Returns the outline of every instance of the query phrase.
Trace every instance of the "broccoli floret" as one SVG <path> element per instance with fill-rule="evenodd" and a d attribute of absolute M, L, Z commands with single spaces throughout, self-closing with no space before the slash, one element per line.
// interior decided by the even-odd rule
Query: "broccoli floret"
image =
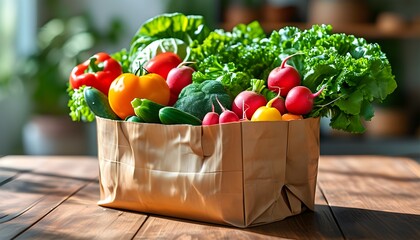
<path fill-rule="evenodd" d="M 231 109 L 232 102 L 231 98 L 224 88 L 221 82 L 213 80 L 207 80 L 200 83 L 193 83 L 185 87 L 181 92 L 176 103 L 175 102 L 174 107 L 191 114 L 202 120 L 207 113 L 212 111 L 212 105 L 214 106 L 215 112 L 222 113 L 222 109 L 217 102 L 216 97 L 224 108 Z"/>

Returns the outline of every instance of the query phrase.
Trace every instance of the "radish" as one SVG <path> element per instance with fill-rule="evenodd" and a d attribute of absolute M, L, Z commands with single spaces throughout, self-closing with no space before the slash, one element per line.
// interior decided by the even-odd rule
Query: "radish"
<path fill-rule="evenodd" d="M 310 89 L 304 86 L 296 86 L 290 90 L 285 100 L 285 104 L 287 111 L 293 114 L 298 115 L 304 115 L 309 113 L 312 111 L 314 98 L 315 98 L 320 95 L 323 90 L 325 86 L 322 87 L 318 92 L 314 93 L 312 93 Z"/>
<path fill-rule="evenodd" d="M 195 70 L 189 66 L 181 65 L 182 63 L 179 66 L 170 70 L 167 76 L 166 81 L 169 87 L 171 93 L 170 100 L 168 104 L 168 105 L 172 105 L 177 101 L 179 93 L 180 93 L 183 88 L 192 83 L 192 75 Z"/>
<path fill-rule="evenodd" d="M 292 88 L 301 84 L 301 77 L 298 71 L 293 67 L 285 63 L 292 57 L 301 53 L 296 53 L 285 58 L 282 62 L 280 66 L 273 69 L 270 73 L 267 80 L 267 84 L 269 89 L 276 92 L 280 92 L 280 96 L 286 97 L 288 93 Z"/>
<path fill-rule="evenodd" d="M 286 113 L 287 111 L 285 104 L 285 99 L 283 97 L 279 96 L 278 95 L 274 101 L 273 100 L 272 107 L 273 107 L 277 109 L 282 115 Z"/>
<path fill-rule="evenodd" d="M 207 113 L 204 117 L 202 121 L 202 125 L 211 125 L 218 124 L 219 122 L 219 114 L 214 110 L 214 106 L 212 103 L 212 111 Z"/>
<path fill-rule="evenodd" d="M 246 105 L 246 116 L 249 120 L 258 108 L 267 104 L 267 99 L 261 94 L 261 90 L 265 88 L 265 83 L 263 80 L 259 80 L 253 79 L 251 82 L 252 89 L 243 91 L 238 94 L 235 98 L 232 104 L 232 111 L 240 118 L 244 116 L 244 109 Z"/>
<path fill-rule="evenodd" d="M 236 122 L 240 120 L 238 116 L 234 112 L 223 107 L 223 106 L 220 102 L 216 96 L 216 99 L 219 105 L 223 112 L 220 114 L 219 119 L 219 123 L 223 123 Z"/>

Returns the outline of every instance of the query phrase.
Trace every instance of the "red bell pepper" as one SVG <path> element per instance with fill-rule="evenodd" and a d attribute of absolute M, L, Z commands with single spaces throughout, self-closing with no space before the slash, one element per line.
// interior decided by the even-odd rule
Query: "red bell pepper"
<path fill-rule="evenodd" d="M 118 61 L 114 60 L 111 56 L 106 53 L 101 52 L 96 54 L 89 59 L 73 68 L 69 79 L 70 85 L 73 89 L 77 89 L 84 85 L 93 87 L 97 89 L 107 95 L 111 84 L 113 80 L 117 77 L 122 74 L 122 68 Z"/>

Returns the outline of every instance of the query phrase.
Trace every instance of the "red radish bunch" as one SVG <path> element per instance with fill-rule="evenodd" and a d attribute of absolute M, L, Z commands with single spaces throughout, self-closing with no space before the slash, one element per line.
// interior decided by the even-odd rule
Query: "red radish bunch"
<path fill-rule="evenodd" d="M 188 85 L 192 83 L 192 75 L 195 70 L 191 67 L 180 64 L 180 65 L 170 70 L 167 76 L 166 81 L 169 87 L 171 95 L 170 96 L 170 100 L 168 104 L 168 105 L 172 106 L 178 99 L 178 97 L 182 89 Z"/>
<path fill-rule="evenodd" d="M 260 92 L 265 88 L 265 84 L 263 80 L 252 80 L 252 89 L 243 91 L 238 94 L 235 98 L 232 104 L 232 111 L 240 118 L 245 115 L 247 119 L 251 119 L 251 118 L 254 113 L 258 108 L 267 104 L 267 100 Z"/>
<path fill-rule="evenodd" d="M 296 53 L 285 58 L 282 62 L 280 66 L 273 69 L 270 73 L 267 80 L 267 84 L 269 89 L 275 92 L 280 92 L 280 96 L 286 97 L 289 91 L 294 87 L 300 85 L 301 81 L 301 77 L 298 71 L 293 67 L 289 65 L 286 65 L 286 62 L 292 57 L 296 55 Z"/>
<path fill-rule="evenodd" d="M 317 93 L 312 93 L 310 89 L 304 86 L 301 86 L 301 77 L 298 71 L 293 67 L 285 63 L 292 57 L 301 53 L 296 53 L 285 58 L 282 62 L 280 66 L 273 69 L 270 73 L 267 80 L 267 84 L 269 89 L 275 92 L 279 93 L 280 97 L 274 102 L 272 106 L 278 109 L 282 115 L 286 113 L 290 113 L 296 115 L 303 115 L 308 114 L 312 111 L 313 107 L 313 103 L 315 98 L 320 95 L 324 88 L 323 86 Z"/>
<path fill-rule="evenodd" d="M 321 88 L 318 92 L 314 93 L 312 93 L 310 89 L 304 86 L 296 86 L 290 90 L 285 100 L 285 104 L 287 111 L 293 114 L 298 115 L 304 115 L 309 113 L 312 111 L 314 98 L 315 98 L 320 95 L 323 90 L 325 86 Z"/>

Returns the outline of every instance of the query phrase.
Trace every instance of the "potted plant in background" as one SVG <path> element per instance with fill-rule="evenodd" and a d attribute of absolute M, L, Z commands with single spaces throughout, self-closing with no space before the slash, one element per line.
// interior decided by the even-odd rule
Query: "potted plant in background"
<path fill-rule="evenodd" d="M 74 123 L 68 115 L 68 96 L 66 92 L 70 72 L 74 66 L 93 55 L 92 49 L 99 44 L 117 42 L 122 29 L 119 21 L 114 19 L 109 28 L 104 34 L 95 29 L 88 14 L 69 17 L 57 17 L 50 20 L 41 27 L 37 35 L 37 50 L 30 56 L 22 61 L 20 68 L 20 78 L 24 79 L 27 90 L 30 95 L 31 115 L 23 130 L 23 146 L 25 154 L 45 155 L 52 154 L 88 154 L 90 150 L 88 146 L 89 137 L 87 133 L 88 123 Z"/>

